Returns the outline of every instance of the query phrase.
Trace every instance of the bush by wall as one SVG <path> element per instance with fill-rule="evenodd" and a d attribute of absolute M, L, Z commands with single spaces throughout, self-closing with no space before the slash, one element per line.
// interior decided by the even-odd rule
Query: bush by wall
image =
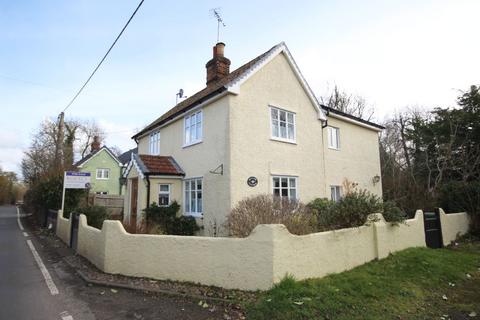
<path fill-rule="evenodd" d="M 272 197 L 271 195 L 257 195 L 240 201 L 237 205 L 231 212 L 227 218 L 226 226 L 229 231 L 231 236 L 238 237 L 247 237 L 255 227 L 260 224 L 285 224 L 290 233 L 300 235 L 307 234 L 315 232 L 316 220 L 315 216 L 310 208 L 299 202 L 295 202 Z"/>
<path fill-rule="evenodd" d="M 148 227 L 151 233 L 177 235 L 193 235 L 200 230 L 196 222 L 194 217 L 188 216 L 177 216 L 180 206 L 175 200 L 170 206 L 159 206 L 155 203 L 144 210 L 147 220 Z"/>
<path fill-rule="evenodd" d="M 456 212 L 465 211 L 471 216 L 471 232 L 480 235 L 480 181 L 465 182 L 457 181 L 455 182 L 450 182 L 442 186 L 439 199 L 440 206 L 448 212 Z"/>
<path fill-rule="evenodd" d="M 337 202 L 326 199 L 316 199 L 309 203 L 308 205 L 313 211 L 317 217 L 317 230 L 322 231 L 361 226 L 371 221 L 369 217 L 372 213 L 382 213 L 386 221 L 395 224 L 405 221 L 406 215 L 392 202 L 384 202 L 377 196 L 365 190 L 352 190 Z"/>
<path fill-rule="evenodd" d="M 107 211 L 105 207 L 99 206 L 83 206 L 85 207 L 80 207 L 74 210 L 75 212 L 83 214 L 87 217 L 87 221 L 89 225 L 98 229 L 102 229 L 103 221 L 107 219 L 108 217 Z"/>

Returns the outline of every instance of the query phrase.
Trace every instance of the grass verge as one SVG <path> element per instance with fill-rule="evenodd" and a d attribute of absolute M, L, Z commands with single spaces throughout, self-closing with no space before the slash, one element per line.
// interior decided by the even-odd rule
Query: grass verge
<path fill-rule="evenodd" d="M 319 279 L 296 281 L 288 276 L 270 290 L 261 294 L 258 300 L 247 306 L 247 319 L 426 319 L 480 319 L 480 240 L 466 239 L 456 247 L 443 249 L 412 248 L 394 254 L 383 260 L 372 262 L 349 271 Z"/>

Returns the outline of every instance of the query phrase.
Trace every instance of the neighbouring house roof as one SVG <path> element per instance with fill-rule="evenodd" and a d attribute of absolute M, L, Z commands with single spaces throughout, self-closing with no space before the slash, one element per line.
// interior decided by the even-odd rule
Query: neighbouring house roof
<path fill-rule="evenodd" d="M 336 109 L 331 108 L 324 105 L 322 105 L 322 108 L 327 111 L 327 115 L 329 115 L 329 113 L 340 116 L 340 118 L 346 118 L 351 120 L 354 122 L 366 125 L 367 126 L 373 127 L 372 129 L 379 131 L 380 131 L 386 128 L 382 126 L 377 124 L 363 119 L 343 112 Z"/>
<path fill-rule="evenodd" d="M 119 165 L 123 165 L 122 164 L 118 158 L 108 147 L 104 146 L 99 149 L 95 151 L 90 153 L 75 163 L 74 164 L 75 167 L 77 167 L 81 168 L 86 163 L 97 155 L 101 153 L 102 150 L 105 150 Z"/>
<path fill-rule="evenodd" d="M 178 104 L 136 134 L 132 138 L 134 139 L 155 128 L 163 124 L 188 111 L 198 105 L 226 91 L 236 94 L 239 94 L 239 86 L 252 75 L 276 56 L 281 53 L 285 53 L 288 61 L 294 70 L 297 77 L 307 93 L 318 112 L 319 119 L 326 120 L 326 116 L 323 112 L 319 103 L 312 91 L 305 80 L 284 42 L 282 42 L 267 51 L 215 82 L 210 84 L 206 87 Z"/>
<path fill-rule="evenodd" d="M 128 165 L 124 173 L 124 177 L 127 177 L 129 172 L 134 165 L 141 176 L 150 175 L 185 176 L 185 173 L 172 156 L 139 155 L 135 153 L 131 153 L 131 160 Z"/>
<path fill-rule="evenodd" d="M 131 159 L 132 152 L 134 154 L 138 154 L 138 147 L 129 150 L 125 152 L 119 156 L 118 157 L 119 160 L 124 166 L 125 164 L 126 166 Z"/>

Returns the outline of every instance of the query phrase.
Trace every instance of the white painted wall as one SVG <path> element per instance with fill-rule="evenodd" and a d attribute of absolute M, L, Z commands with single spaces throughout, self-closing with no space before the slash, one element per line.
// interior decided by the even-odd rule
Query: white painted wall
<path fill-rule="evenodd" d="M 391 253 L 412 247 L 425 247 L 423 212 L 418 210 L 415 217 L 397 226 L 390 225 L 379 215 L 380 220 L 362 227 L 323 232 L 301 236 L 291 235 L 284 225 L 258 225 L 248 238 L 221 238 L 185 236 L 151 235 L 128 234 L 119 221 L 104 221 L 102 231 L 88 226 L 84 215 L 80 216 L 78 244 L 78 253 L 85 257 L 103 271 L 131 276 L 181 281 L 187 281 L 233 289 L 252 290 L 266 290 L 279 281 L 288 273 L 299 279 L 316 278 L 350 269 L 377 258 L 385 258 Z M 442 225 L 444 239 L 450 239 L 451 235 L 463 234 L 468 228 L 468 220 L 465 213 L 445 215 Z M 58 229 L 57 234 L 63 232 Z"/>

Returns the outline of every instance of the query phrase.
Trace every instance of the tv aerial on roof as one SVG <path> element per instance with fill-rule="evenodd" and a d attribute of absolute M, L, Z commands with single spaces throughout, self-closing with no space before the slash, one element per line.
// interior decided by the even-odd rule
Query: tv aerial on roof
<path fill-rule="evenodd" d="M 176 104 L 178 104 L 178 100 L 183 98 L 187 98 L 187 96 L 184 96 L 184 90 L 181 88 L 180 88 L 178 93 L 176 95 Z"/>
<path fill-rule="evenodd" d="M 218 7 L 210 10 L 210 11 L 213 16 L 217 21 L 217 43 L 219 42 L 220 26 L 226 27 L 226 25 L 223 20 L 220 14 L 222 8 Z"/>

